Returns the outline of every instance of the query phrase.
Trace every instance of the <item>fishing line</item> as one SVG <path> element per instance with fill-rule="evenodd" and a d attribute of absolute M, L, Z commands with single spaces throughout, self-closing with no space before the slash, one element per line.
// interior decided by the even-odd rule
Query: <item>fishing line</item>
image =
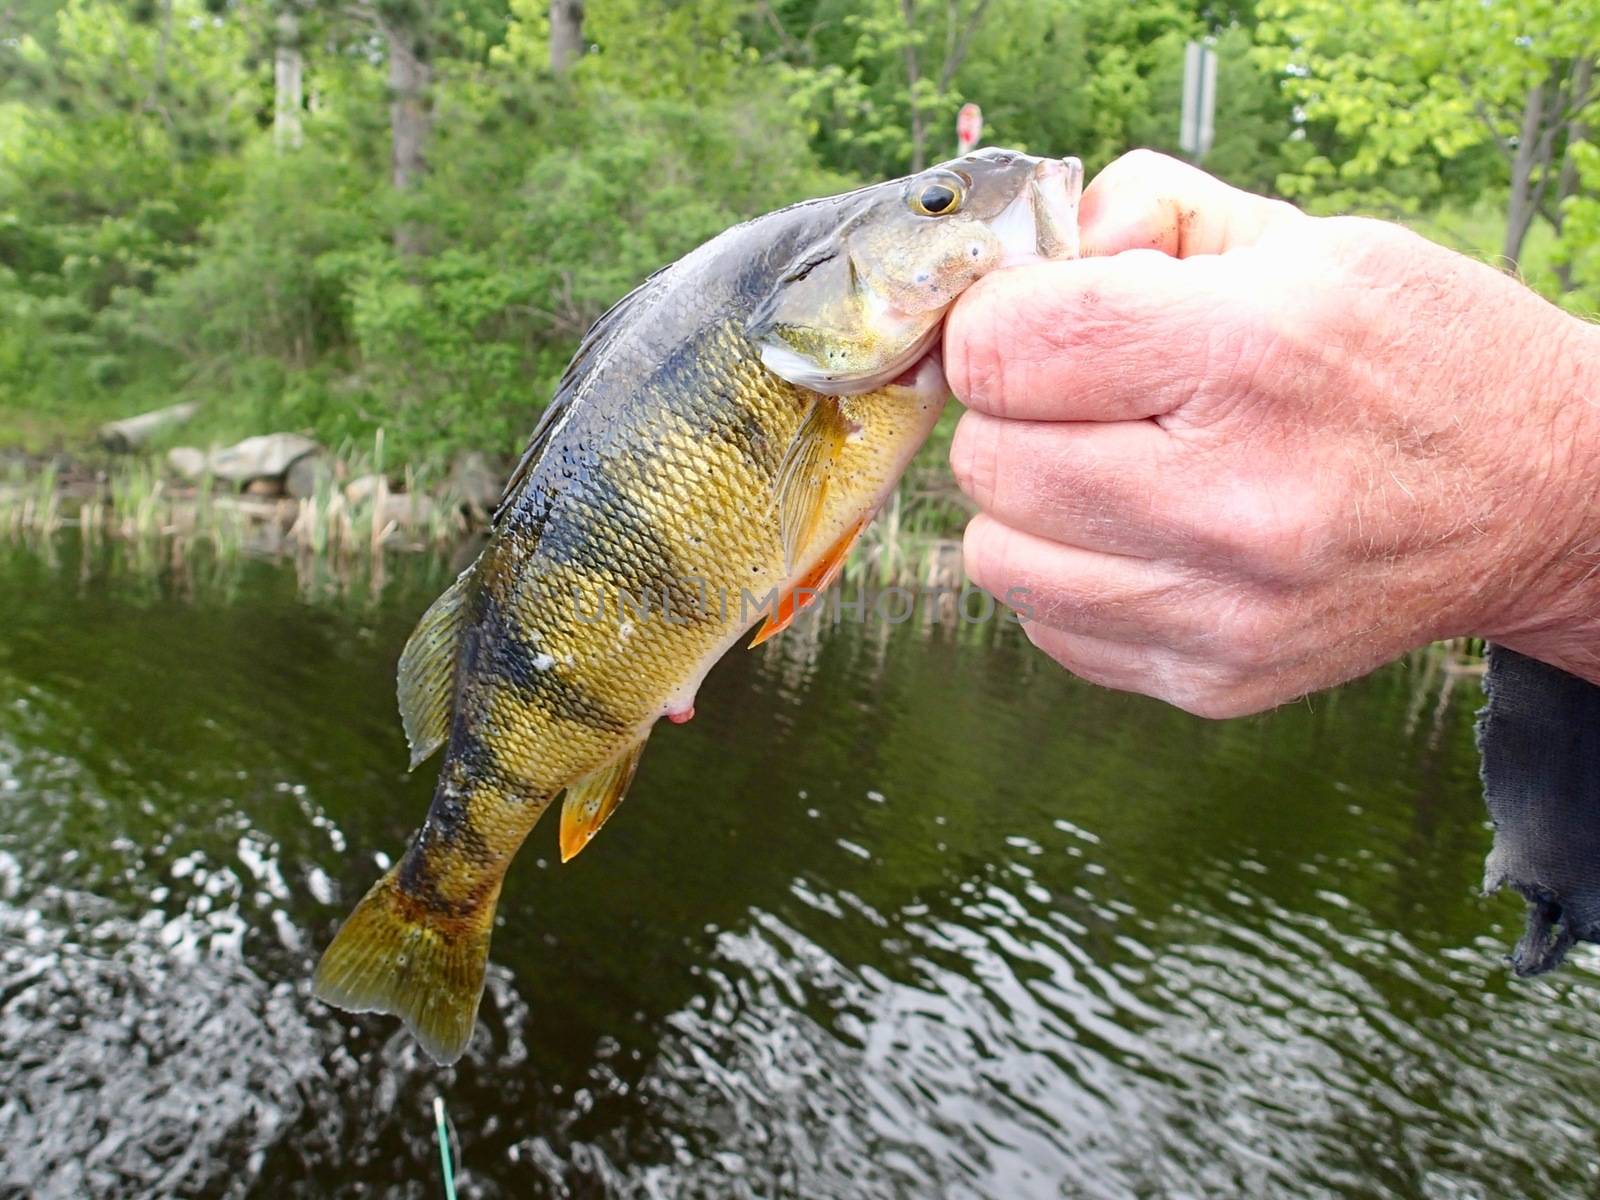
<path fill-rule="evenodd" d="M 439 1145 L 443 1179 L 446 1200 L 457 1200 L 452 1162 L 451 1143 L 452 1139 L 446 1123 L 445 1106 L 442 1097 L 436 1096 L 433 1101 L 437 1140 Z"/>

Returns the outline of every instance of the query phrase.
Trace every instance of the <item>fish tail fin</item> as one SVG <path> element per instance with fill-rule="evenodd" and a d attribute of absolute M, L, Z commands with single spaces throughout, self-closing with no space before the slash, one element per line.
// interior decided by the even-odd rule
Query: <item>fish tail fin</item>
<path fill-rule="evenodd" d="M 406 893 L 400 882 L 404 862 L 378 880 L 354 909 L 320 959 L 313 981 L 313 994 L 326 1003 L 350 1012 L 381 1012 L 400 1017 L 427 1054 L 439 1064 L 451 1064 L 463 1054 L 472 1034 L 483 989 L 498 886 L 467 912 L 440 914 Z"/>

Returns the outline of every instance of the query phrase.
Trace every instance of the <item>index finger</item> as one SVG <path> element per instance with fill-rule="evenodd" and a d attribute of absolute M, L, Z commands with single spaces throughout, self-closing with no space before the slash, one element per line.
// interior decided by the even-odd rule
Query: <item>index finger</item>
<path fill-rule="evenodd" d="M 1253 324 L 1251 315 L 1237 310 L 1249 302 L 1216 258 L 1181 261 L 1148 251 L 1132 251 L 1108 258 L 1053 262 L 996 272 L 980 280 L 960 297 L 945 324 L 945 371 L 952 390 L 968 407 L 997 416 L 1034 420 L 1130 420 L 1164 415 L 1190 400 L 1221 354 L 1239 360 Z"/>

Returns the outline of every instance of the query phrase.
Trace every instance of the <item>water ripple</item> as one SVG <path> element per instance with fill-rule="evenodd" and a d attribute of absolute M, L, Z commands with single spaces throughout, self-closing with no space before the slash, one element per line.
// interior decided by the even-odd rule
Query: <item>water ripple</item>
<path fill-rule="evenodd" d="M 446 1099 L 465 1197 L 1077 1198 L 1584 1199 L 1600 1193 L 1592 1114 L 1600 1105 L 1600 953 L 1587 948 L 1556 978 L 1513 983 L 1500 961 L 1520 922 L 1516 903 L 1475 896 L 1486 841 L 1466 699 L 1437 706 L 1435 727 L 1405 725 L 1415 700 L 1404 672 L 1384 672 L 1324 703 L 1219 726 L 1077 684 L 994 631 L 808 631 L 719 666 L 700 693 L 696 722 L 660 732 L 624 811 L 577 863 L 557 870 L 543 829 L 508 881 L 480 1027 L 460 1064 L 436 1069 L 391 1021 L 334 1014 L 309 999 L 307 975 L 348 903 L 398 851 L 428 801 L 429 779 L 406 776 L 388 669 L 437 580 L 360 611 L 307 607 L 291 577 L 246 565 L 236 606 L 193 606 L 154 587 L 130 597 L 0 557 L 19 611 L 0 636 L 0 1192 L 44 1196 L 439 1196 L 430 1102 Z"/>

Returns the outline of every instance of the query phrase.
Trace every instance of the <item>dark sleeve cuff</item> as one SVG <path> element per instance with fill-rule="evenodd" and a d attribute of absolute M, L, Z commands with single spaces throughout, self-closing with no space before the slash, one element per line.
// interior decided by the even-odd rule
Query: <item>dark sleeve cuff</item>
<path fill-rule="evenodd" d="M 1495 829 L 1494 844 L 1486 863 L 1485 892 L 1510 885 L 1530 902 L 1527 930 L 1510 956 L 1517 975 L 1533 975 L 1555 968 L 1575 941 L 1600 941 L 1600 688 L 1559 670 L 1498 646 L 1490 646 L 1485 686 L 1488 699 L 1477 726 L 1485 798 Z"/>

